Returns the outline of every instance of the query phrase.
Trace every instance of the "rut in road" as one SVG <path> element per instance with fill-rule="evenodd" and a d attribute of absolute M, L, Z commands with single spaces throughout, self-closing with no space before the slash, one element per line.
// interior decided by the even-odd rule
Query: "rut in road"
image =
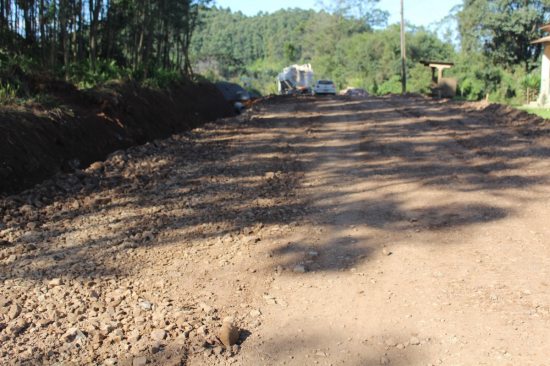
<path fill-rule="evenodd" d="M 14 364 L 185 365 L 380 365 L 547 365 L 549 350 L 550 296 L 548 289 L 550 221 L 550 136 L 542 126 L 499 121 L 494 115 L 459 105 L 410 96 L 379 98 L 275 98 L 266 100 L 241 118 L 222 120 L 193 131 L 118 152 L 85 170 L 59 176 L 21 194 L 0 199 L 0 364 Z M 217 337 L 225 317 L 231 317 L 242 330 L 238 344 L 225 350 Z"/>

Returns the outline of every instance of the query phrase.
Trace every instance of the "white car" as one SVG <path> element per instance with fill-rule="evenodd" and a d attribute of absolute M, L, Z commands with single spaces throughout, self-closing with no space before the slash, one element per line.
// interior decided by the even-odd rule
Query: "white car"
<path fill-rule="evenodd" d="M 336 95 L 336 89 L 334 84 L 333 81 L 329 80 L 319 80 L 314 87 L 313 90 L 314 95 L 319 95 L 323 94 Z"/>

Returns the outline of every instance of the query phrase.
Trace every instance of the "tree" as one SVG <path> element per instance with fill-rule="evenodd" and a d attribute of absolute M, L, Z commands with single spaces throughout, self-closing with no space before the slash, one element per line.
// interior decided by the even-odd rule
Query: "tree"
<path fill-rule="evenodd" d="M 0 38 L 2 49 L 13 54 L 27 57 L 46 70 L 70 78 L 73 74 L 86 75 L 108 75 L 115 69 L 132 69 L 135 76 L 145 78 L 159 70 L 180 72 L 188 76 L 192 73 L 189 50 L 200 13 L 212 0 L 0 0 Z"/>
<path fill-rule="evenodd" d="M 531 45 L 530 42 L 539 36 L 538 27 L 549 20 L 550 12 L 550 1 L 546 0 L 465 0 L 463 10 L 458 13 L 459 27 L 462 40 L 462 50 L 467 53 L 483 51 L 493 64 L 501 64 L 508 68 L 521 63 L 527 71 L 532 68 L 533 61 L 537 60 L 541 47 Z"/>
<path fill-rule="evenodd" d="M 359 19 L 363 24 L 369 28 L 382 27 L 386 26 L 389 15 L 388 11 L 383 11 L 377 8 L 377 6 L 380 0 L 330 0 L 323 2 L 321 1 L 322 6 L 330 13 L 348 18 L 349 19 Z"/>

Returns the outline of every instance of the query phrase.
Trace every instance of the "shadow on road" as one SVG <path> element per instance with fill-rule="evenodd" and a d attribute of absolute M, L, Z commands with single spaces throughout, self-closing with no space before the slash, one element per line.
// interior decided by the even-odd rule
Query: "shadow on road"
<path fill-rule="evenodd" d="M 256 235 L 277 238 L 277 228 L 308 223 L 311 217 L 324 218 L 330 213 L 332 222 L 318 222 L 337 239 L 325 243 L 324 252 L 337 254 L 345 247 L 343 260 L 328 261 L 316 271 L 333 271 L 352 266 L 382 247 L 371 238 L 363 238 L 367 246 L 346 242 L 346 235 L 335 232 L 340 224 L 363 226 L 392 233 L 419 230 L 440 231 L 497 221 L 514 214 L 514 209 L 489 202 L 426 202 L 420 207 L 412 207 L 402 195 L 414 195 L 415 191 L 407 191 L 407 184 L 452 194 L 473 192 L 522 204 L 521 190 L 528 189 L 534 192 L 548 183 L 548 173 L 531 167 L 550 158 L 550 148 L 538 142 L 536 129 L 527 137 L 482 115 L 421 98 L 348 100 L 339 98 L 316 101 L 304 98 L 287 105 L 262 106 L 260 118 L 208 125 L 204 129 L 116 153 L 102 168 L 58 177 L 23 194 L 3 200 L 3 233 L 25 232 L 4 249 L 6 260 L 0 266 L 0 279 L 19 278 L 45 279 L 61 276 L 80 278 L 125 275 L 147 264 L 130 252 L 140 249 L 176 245 L 191 247 L 203 239 L 220 246 L 230 239 L 248 243 Z M 314 245 L 306 242 L 282 246 L 273 253 L 285 267 L 297 259 L 288 253 L 302 253 Z M 358 191 L 353 184 L 347 189 L 329 190 L 332 184 L 342 184 L 341 179 L 369 183 Z M 303 177 L 311 171 L 319 171 L 319 180 L 309 185 L 311 196 L 302 189 Z M 120 259 L 135 258 L 131 267 L 121 265 Z M 21 214 L 23 205 L 28 205 L 33 213 Z M 368 192 L 368 198 L 355 199 L 360 192 Z M 29 222 L 37 222 L 36 228 L 29 228 Z"/>

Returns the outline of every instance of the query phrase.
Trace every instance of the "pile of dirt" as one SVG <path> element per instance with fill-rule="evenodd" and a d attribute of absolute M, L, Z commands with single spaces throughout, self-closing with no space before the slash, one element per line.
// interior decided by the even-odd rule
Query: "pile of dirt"
<path fill-rule="evenodd" d="M 489 104 L 484 102 L 480 102 L 476 104 L 470 103 L 466 105 L 469 108 L 473 109 L 475 113 L 479 114 L 479 117 L 498 125 L 503 125 L 515 128 L 519 132 L 523 135 L 528 136 L 533 136 L 550 135 L 550 123 L 543 118 L 509 106 L 500 104 Z"/>
<path fill-rule="evenodd" d="M 86 91 L 79 91 L 69 84 L 46 80 L 36 82 L 33 88 L 46 93 L 52 99 L 48 108 L 41 105 L 24 108 L 11 108 L 5 107 L 0 109 L 0 194 L 11 194 L 30 187 L 60 172 L 89 166 L 93 162 L 103 160 L 114 151 L 145 143 L 154 139 L 167 137 L 175 133 L 194 128 L 205 122 L 234 115 L 232 109 L 214 85 L 207 83 L 195 83 L 179 84 L 163 91 L 145 88 L 133 83 L 120 83 Z"/>

